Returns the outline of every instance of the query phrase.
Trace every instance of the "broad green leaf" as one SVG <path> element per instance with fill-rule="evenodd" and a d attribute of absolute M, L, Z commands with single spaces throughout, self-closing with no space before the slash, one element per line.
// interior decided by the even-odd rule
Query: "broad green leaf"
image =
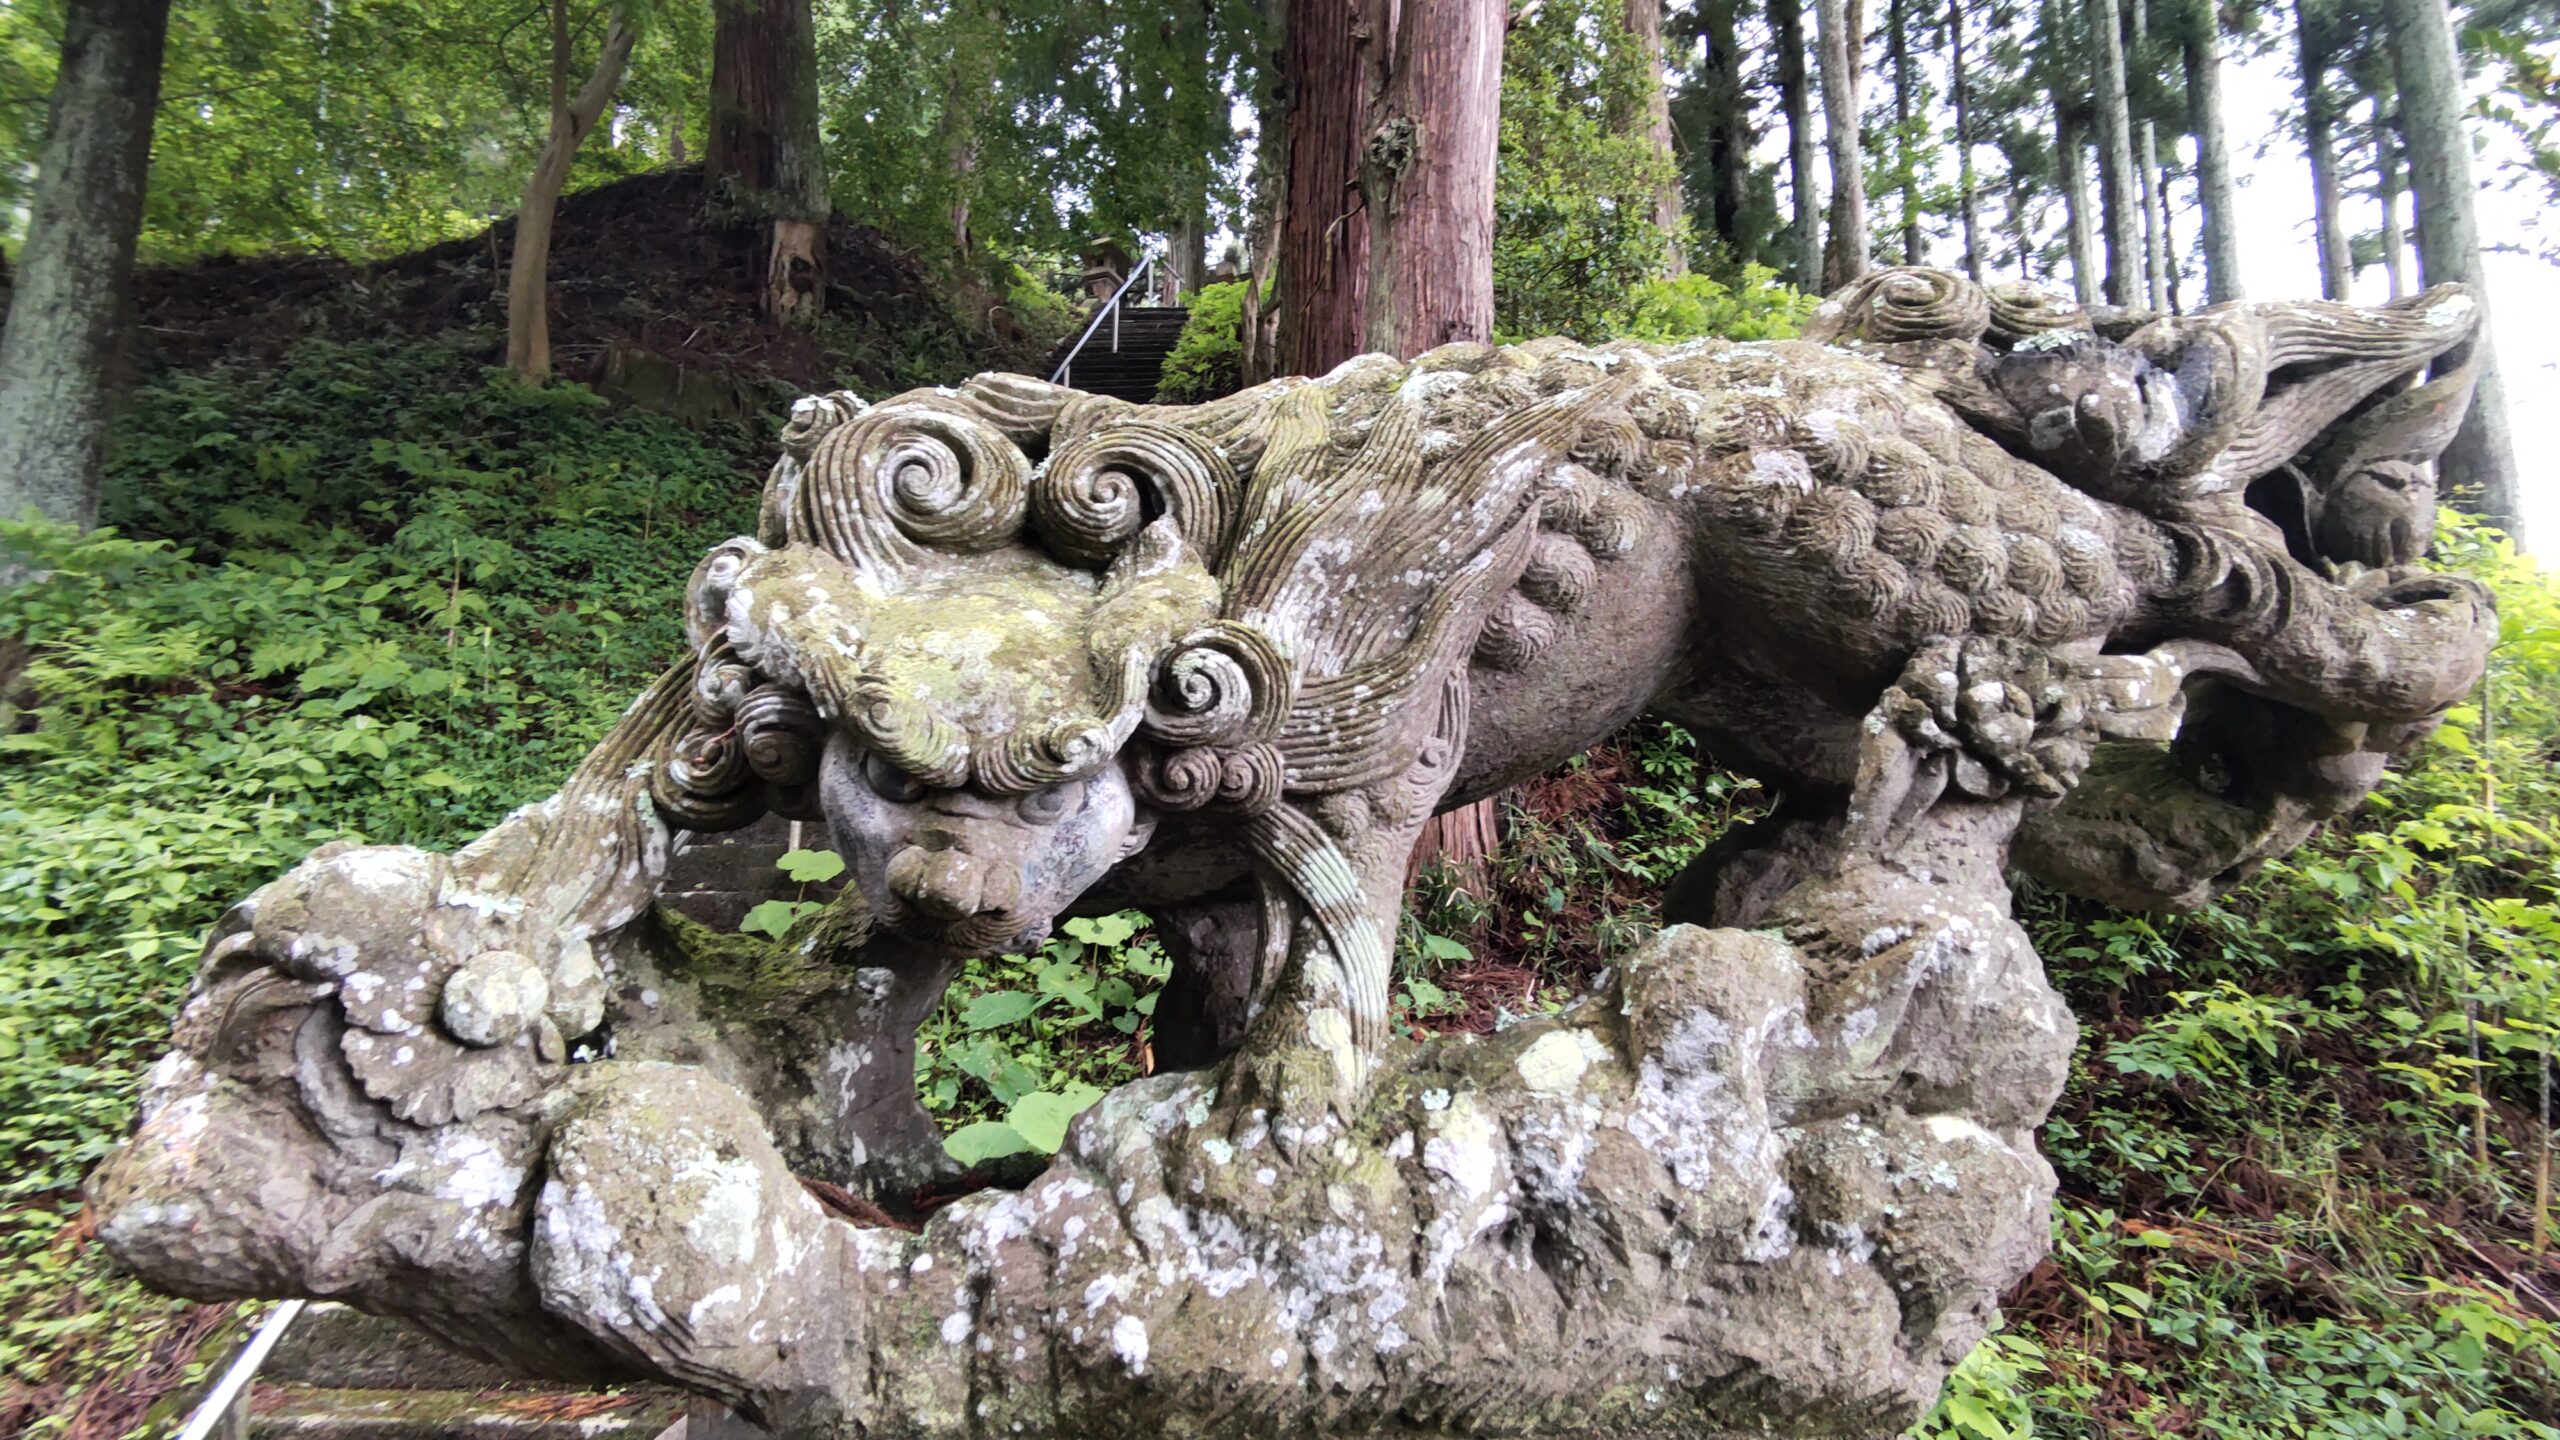
<path fill-rule="evenodd" d="M 1107 948 L 1122 944 L 1135 934 L 1140 918 L 1133 912 L 1121 912 L 1113 915 L 1100 917 L 1078 917 L 1067 920 L 1062 927 L 1068 935 L 1081 942 Z"/>
<path fill-rule="evenodd" d="M 986 993 L 973 998 L 962 1013 L 962 1023 L 972 1030 L 984 1030 L 1017 1023 L 1036 1012 L 1043 1002 L 1040 997 L 1020 991 L 1005 990 Z"/>
<path fill-rule="evenodd" d="M 752 907 L 742 919 L 741 930 L 747 933 L 762 933 L 778 940 L 805 914 L 822 908 L 814 902 L 769 900 Z"/>
<path fill-rule="evenodd" d="M 786 876 L 795 882 L 809 883 L 833 880 L 844 873 L 846 866 L 841 856 L 830 850 L 795 849 L 784 854 L 777 863 Z"/>
<path fill-rule="evenodd" d="M 1079 1113 L 1101 1097 L 1103 1091 L 1088 1084 L 1072 1083 L 1062 1091 L 1038 1090 L 1022 1096 L 1008 1111 L 1008 1123 L 1036 1148 L 1048 1152 L 1055 1152 L 1062 1142 L 1069 1122 Z"/>
<path fill-rule="evenodd" d="M 990 1160 L 1030 1151 L 1035 1148 L 1013 1125 L 995 1121 L 977 1121 L 954 1132 L 945 1139 L 945 1150 L 963 1165 L 974 1167 Z"/>

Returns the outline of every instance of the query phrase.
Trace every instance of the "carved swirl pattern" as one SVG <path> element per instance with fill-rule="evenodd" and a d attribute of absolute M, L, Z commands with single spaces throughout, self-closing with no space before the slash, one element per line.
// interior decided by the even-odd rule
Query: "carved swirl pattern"
<path fill-rule="evenodd" d="M 915 558 L 903 545 L 963 554 L 983 553 L 1009 542 L 1020 532 L 1025 514 L 1029 465 L 1020 450 L 992 425 L 971 415 L 893 402 L 828 432 L 819 442 L 795 496 L 791 538 L 814 543 L 864 569 L 892 568 Z"/>
<path fill-rule="evenodd" d="M 1212 565 L 1223 555 L 1229 524 L 1229 498 L 1240 489 L 1232 467 L 1211 443 L 1193 432 L 1153 421 L 1127 420 L 1108 425 L 1061 447 L 1032 483 L 1029 498 L 1031 525 L 1049 549 L 1072 562 L 1105 565 L 1157 515 L 1170 513 L 1188 548 Z"/>
<path fill-rule="evenodd" d="M 1805 339 L 1829 342 L 1858 339 L 1879 343 L 1950 340 L 1970 342 L 1979 338 L 1991 321 L 1991 300 L 1981 287 L 1958 273 L 1897 266 L 1872 273 L 1829 302 L 1805 332 Z"/>
<path fill-rule="evenodd" d="M 1277 733 L 1294 697 L 1294 671 L 1267 635 L 1250 625 L 1218 620 L 1195 630 L 1178 642 L 1160 663 L 1144 709 L 1143 731 L 1168 746 L 1200 746 L 1264 740 Z"/>
<path fill-rule="evenodd" d="M 1998 345 L 2009 346 L 2047 332 L 2088 328 L 2088 316 L 2076 303 L 2032 285 L 2013 281 L 1992 285 L 1988 292 L 1988 327 L 1985 338 Z"/>

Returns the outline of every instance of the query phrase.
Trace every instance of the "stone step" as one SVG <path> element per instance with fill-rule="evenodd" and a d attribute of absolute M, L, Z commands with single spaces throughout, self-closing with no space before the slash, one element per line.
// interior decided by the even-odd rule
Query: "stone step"
<path fill-rule="evenodd" d="M 259 1370 L 258 1383 L 346 1390 L 445 1389 L 486 1389 L 518 1384 L 518 1377 L 495 1365 L 454 1352 L 419 1330 L 397 1320 L 370 1315 L 337 1302 L 309 1304 L 278 1341 Z"/>
<path fill-rule="evenodd" d="M 654 1440 L 687 1413 L 687 1397 L 669 1389 L 634 1387 L 615 1392 L 594 1392 L 521 1385 L 479 1390 L 334 1387 L 261 1383 L 253 1388 L 248 1430 L 251 1440 Z"/>

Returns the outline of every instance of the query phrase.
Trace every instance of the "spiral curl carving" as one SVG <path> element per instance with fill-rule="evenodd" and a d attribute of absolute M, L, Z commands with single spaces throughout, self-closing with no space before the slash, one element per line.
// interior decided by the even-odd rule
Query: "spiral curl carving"
<path fill-rule="evenodd" d="M 1216 800 L 1223 778 L 1223 767 L 1218 753 L 1207 747 L 1158 752 L 1149 762 L 1134 768 L 1137 794 L 1142 801 L 1161 810 L 1188 811 L 1202 809 Z"/>
<path fill-rule="evenodd" d="M 1231 465 L 1211 443 L 1190 431 L 1149 421 L 1131 420 L 1110 425 L 1061 447 L 1030 485 L 1030 523 L 1051 551 L 1077 564 L 1105 565 L 1158 514 L 1170 514 L 1188 549 L 1213 567 L 1223 556 L 1229 526 L 1228 497 L 1240 491 Z"/>
<path fill-rule="evenodd" d="M 766 546 L 753 538 L 737 537 L 716 546 L 697 566 L 686 587 L 685 620 L 688 639 L 697 651 L 707 650 L 727 629 L 729 600 L 748 564 L 769 552 Z"/>
<path fill-rule="evenodd" d="M 660 769 L 674 792 L 698 801 L 726 796 L 746 785 L 751 776 L 745 749 L 734 729 L 716 732 L 694 731 L 677 740 Z"/>
<path fill-rule="evenodd" d="M 1944 340 L 1971 342 L 1981 337 L 1991 320 L 1991 303 L 1983 288 L 1960 274 L 1912 267 L 1895 267 L 1873 272 L 1829 305 L 1804 332 L 1805 339 L 1827 343 L 1857 339 L 1880 343 Z"/>
<path fill-rule="evenodd" d="M 819 716 L 805 696 L 790 688 L 767 684 L 748 694 L 736 711 L 735 722 L 747 766 L 760 779 L 782 785 L 803 785 L 816 776 L 824 741 L 824 729 Z"/>
<path fill-rule="evenodd" d="M 1985 338 L 2001 346 L 2011 346 L 2048 332 L 2088 328 L 2088 315 L 2077 303 L 2028 284 L 2013 281 L 1992 285 L 1988 291 L 1989 323 Z"/>
<path fill-rule="evenodd" d="M 1218 803 L 1222 807 L 1248 814 L 1265 812 L 1280 803 L 1285 779 L 1285 762 L 1278 748 L 1266 742 L 1219 751 Z"/>
<path fill-rule="evenodd" d="M 1174 747 L 1266 740 L 1277 733 L 1293 698 L 1293 671 L 1270 639 L 1258 629 L 1231 621 L 1216 621 L 1192 631 L 1161 659 L 1145 707 L 1143 726 L 1150 738 Z"/>
<path fill-rule="evenodd" d="M 789 532 L 859 566 L 894 562 L 894 544 L 884 551 L 882 537 L 963 554 L 982 553 L 1007 543 L 1019 533 L 1024 517 L 1029 466 L 1021 451 L 990 424 L 966 414 L 895 403 L 830 431 L 820 440 L 797 491 Z"/>
<path fill-rule="evenodd" d="M 1115 747 L 1111 731 L 1096 719 L 1071 719 L 1037 731 L 1017 731 L 995 744 L 981 746 L 973 760 L 974 779 L 981 788 L 1000 794 L 1027 793 L 1091 771 L 1109 757 Z"/>
<path fill-rule="evenodd" d="M 852 391 L 837 391 L 821 395 L 806 395 L 793 403 L 788 421 L 780 437 L 781 448 L 789 455 L 805 459 L 827 433 L 861 416 L 868 408 L 868 403 Z"/>

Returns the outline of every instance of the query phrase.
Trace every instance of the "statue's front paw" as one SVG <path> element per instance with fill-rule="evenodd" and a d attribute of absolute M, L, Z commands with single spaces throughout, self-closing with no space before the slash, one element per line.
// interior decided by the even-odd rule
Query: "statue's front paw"
<path fill-rule="evenodd" d="M 519 903 L 472 891 L 443 856 L 406 847 L 328 846 L 233 910 L 218 927 L 198 983 L 199 993 L 246 984 L 256 972 L 290 977 L 310 1000 L 333 999 L 345 1022 L 339 1049 L 362 1092 L 413 1124 L 438 1125 L 528 1101 L 545 1087 L 568 1057 L 571 1040 L 594 1030 L 603 1018 L 604 976 L 587 941 L 538 933 L 521 924 Z M 233 1026 L 239 1008 L 224 1005 L 220 1025 Z"/>

